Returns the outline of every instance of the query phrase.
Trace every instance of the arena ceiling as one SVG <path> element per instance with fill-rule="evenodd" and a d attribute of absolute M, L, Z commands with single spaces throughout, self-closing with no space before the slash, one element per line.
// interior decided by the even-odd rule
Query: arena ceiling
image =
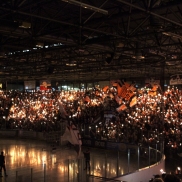
<path fill-rule="evenodd" d="M 182 74 L 182 0 L 41 0 L 37 1 L 33 0 L 0 0 L 0 80 L 9 80 L 13 81 L 22 80 L 35 80 L 46 79 L 71 81 L 92 81 L 127 78 L 130 79 L 142 79 L 147 77 L 166 78 L 174 74 Z"/>

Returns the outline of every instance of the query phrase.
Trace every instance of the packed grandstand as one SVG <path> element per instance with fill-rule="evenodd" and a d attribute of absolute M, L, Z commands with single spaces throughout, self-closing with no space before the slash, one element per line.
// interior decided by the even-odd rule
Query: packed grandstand
<path fill-rule="evenodd" d="M 118 142 L 139 143 L 146 143 L 159 142 L 162 138 L 165 142 L 165 146 L 175 151 L 180 155 L 182 140 L 181 142 L 182 119 L 182 90 L 180 90 L 176 87 L 168 87 L 163 93 L 159 85 L 148 85 L 143 88 L 136 88 L 134 84 L 129 84 L 125 82 L 116 81 L 110 86 L 106 86 L 103 88 L 94 88 L 90 90 L 50 91 L 52 90 L 42 91 L 34 91 L 36 90 L 22 92 L 18 91 L 1 91 L 0 96 L 0 101 L 1 125 L 5 126 L 8 129 L 15 129 L 30 130 L 42 132 L 58 131 L 61 130 L 61 122 L 67 120 L 69 124 L 72 123 L 79 129 L 82 137 L 89 137 L 104 140 L 110 140 Z"/>

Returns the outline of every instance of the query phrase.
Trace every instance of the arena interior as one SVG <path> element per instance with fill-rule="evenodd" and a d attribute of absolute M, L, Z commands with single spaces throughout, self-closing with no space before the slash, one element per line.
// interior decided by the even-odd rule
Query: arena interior
<path fill-rule="evenodd" d="M 178 0 L 46 0 L 36 1 L 32 0 L 1 0 L 0 5 L 0 143 L 0 150 L 4 151 L 8 176 L 2 171 L 1 182 L 23 182 L 28 180 L 36 182 L 46 181 L 77 182 L 96 181 L 151 182 L 176 182 L 181 181 L 182 139 L 182 66 L 181 58 L 182 52 L 181 42 L 182 38 L 182 1 Z M 90 166 L 89 171 L 85 170 L 85 156 L 83 152 L 90 148 Z"/>

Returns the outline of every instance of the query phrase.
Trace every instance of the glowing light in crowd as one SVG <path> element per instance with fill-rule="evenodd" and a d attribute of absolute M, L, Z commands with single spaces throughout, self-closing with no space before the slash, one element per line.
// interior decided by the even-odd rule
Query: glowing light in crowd
<path fill-rule="evenodd" d="M 0 91 L 0 110 L 4 113 L 4 108 L 9 110 L 8 116 L 3 116 L 7 121 L 11 121 L 11 127 L 18 128 L 28 129 L 28 127 L 36 127 L 37 123 L 50 129 L 58 122 L 60 122 L 60 115 L 61 117 L 78 118 L 82 118 L 86 112 L 89 117 L 88 123 L 93 123 L 93 116 L 99 115 L 100 111 L 99 109 L 93 110 L 93 108 L 97 108 L 98 106 L 104 109 L 104 112 L 108 111 L 112 111 L 113 114 L 107 115 L 103 121 L 98 123 L 95 126 L 95 135 L 100 135 L 102 139 L 114 139 L 120 141 L 127 141 L 130 137 L 132 141 L 142 142 L 140 140 L 149 141 L 147 142 L 159 141 L 161 136 L 164 135 L 168 136 L 173 134 L 180 135 L 182 128 L 182 118 L 181 120 L 182 112 L 182 91 L 173 87 L 168 87 L 164 93 L 152 88 L 143 88 L 136 90 L 131 95 L 137 98 L 133 100 L 129 97 L 124 98 L 118 95 L 118 85 L 116 90 L 115 86 L 105 91 L 92 89 L 86 92 L 85 90 L 75 91 L 62 91 L 58 93 L 42 91 L 34 92 L 36 91 L 23 93 L 16 91 L 4 92 Z M 177 141 L 168 142 L 171 147 L 174 148 L 180 146 L 181 143 L 177 136 Z M 94 129 L 89 125 L 89 132 L 94 134 Z M 126 87 L 132 90 L 134 88 L 125 84 Z M 126 93 L 121 96 L 127 96 L 127 89 L 125 89 Z M 147 130 L 150 134 L 145 134 Z M 83 127 L 82 129 L 83 133 L 85 130 Z M 155 131 L 155 133 L 150 133 L 151 131 Z M 113 120 L 112 116 L 116 119 Z M 133 103 L 131 105 L 131 99 Z M 140 135 L 140 138 L 136 138 Z"/>

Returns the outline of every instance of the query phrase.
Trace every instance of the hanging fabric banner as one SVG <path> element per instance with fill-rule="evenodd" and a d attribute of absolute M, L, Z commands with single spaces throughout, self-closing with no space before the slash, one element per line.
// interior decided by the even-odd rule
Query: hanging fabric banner
<path fill-rule="evenodd" d="M 40 90 L 47 90 L 51 89 L 51 81 L 49 80 L 41 80 L 40 83 Z"/>
<path fill-rule="evenodd" d="M 182 83 L 182 75 L 176 74 L 178 75 L 172 75 L 170 78 L 170 82 L 169 80 L 170 85 L 181 85 Z"/>

